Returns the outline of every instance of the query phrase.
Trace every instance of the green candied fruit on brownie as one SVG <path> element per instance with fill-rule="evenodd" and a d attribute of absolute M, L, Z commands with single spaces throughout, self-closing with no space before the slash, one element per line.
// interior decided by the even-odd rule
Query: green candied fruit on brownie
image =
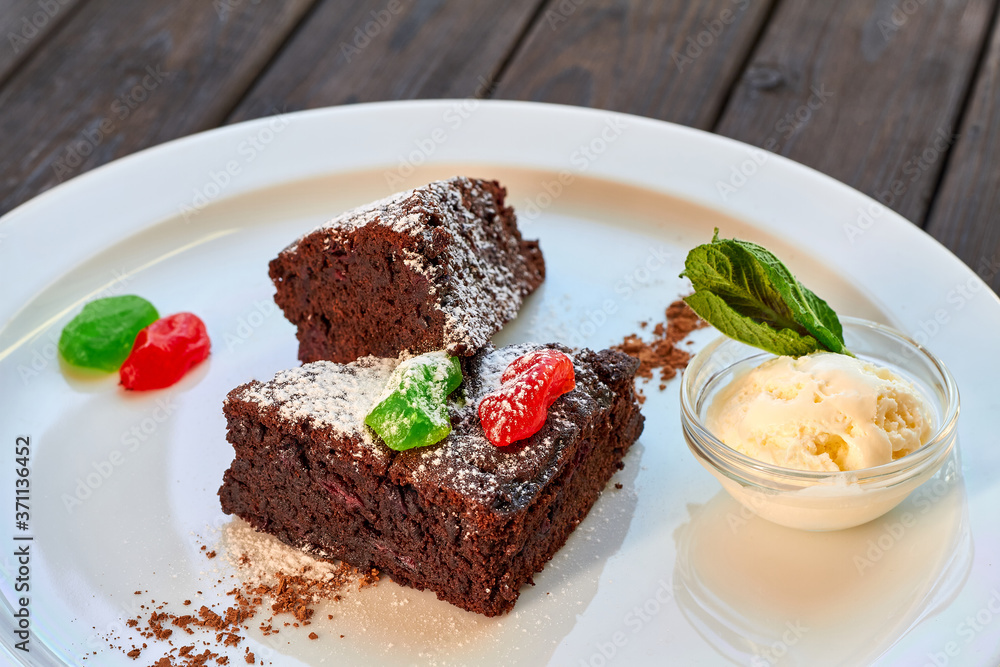
<path fill-rule="evenodd" d="M 452 431 L 446 403 L 447 397 L 461 384 L 462 376 L 458 359 L 441 350 L 417 356 L 403 361 L 394 371 L 387 382 L 386 389 L 366 417 L 365 423 L 373 429 L 390 448 L 399 451 L 434 444 L 444 438 Z"/>
<path fill-rule="evenodd" d="M 158 312 L 152 304 L 143 298 L 131 294 L 94 300 L 85 305 L 80 313 L 69 322 L 62 331 L 58 346 L 60 355 L 66 362 L 75 366 L 111 372 L 119 368 L 129 354 L 139 331 L 158 319 Z"/>

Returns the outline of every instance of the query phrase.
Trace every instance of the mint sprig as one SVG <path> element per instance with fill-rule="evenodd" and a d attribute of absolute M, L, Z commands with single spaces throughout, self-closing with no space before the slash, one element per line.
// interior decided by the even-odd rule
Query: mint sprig
<path fill-rule="evenodd" d="M 757 244 L 735 239 L 719 239 L 717 227 L 712 242 L 692 248 L 685 261 L 685 271 L 680 275 L 690 278 L 696 292 L 684 299 L 697 314 L 727 336 L 778 355 L 798 356 L 819 350 L 851 355 L 844 343 L 842 326 L 836 314 L 828 304 L 800 283 L 786 266 L 771 252 Z"/>

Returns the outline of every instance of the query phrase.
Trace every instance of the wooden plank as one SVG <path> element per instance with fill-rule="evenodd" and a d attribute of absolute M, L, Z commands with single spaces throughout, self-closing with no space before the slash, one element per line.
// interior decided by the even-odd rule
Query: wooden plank
<path fill-rule="evenodd" d="M 499 67 L 527 26 L 541 0 L 464 0 L 460 3 L 437 0 L 367 0 L 345 8 L 343 2 L 328 0 L 318 7 L 230 118 L 231 123 L 268 114 L 276 106 L 294 110 L 341 104 L 394 99 L 468 97 L 485 93 Z"/>
<path fill-rule="evenodd" d="M 640 0 L 551 0 L 502 77 L 493 97 L 572 104 L 632 113 L 707 129 L 712 126 L 769 12 L 770 0 L 707 0 L 703 2 L 647 2 Z"/>
<path fill-rule="evenodd" d="M 121 2 L 114 0 L 89 0 L 0 90 L 0 132 L 4 137 L 4 150 L 0 156 L 0 214 L 62 180 L 136 150 L 219 125 L 310 6 L 311 0 L 258 3 L 246 0 L 175 0 L 169 3 Z"/>
<path fill-rule="evenodd" d="M 777 8 L 715 131 L 721 134 L 763 147 L 815 168 L 861 190 L 915 222 L 922 220 L 949 148 L 961 108 L 992 16 L 993 0 L 971 0 L 959 3 L 910 0 L 896 2 L 787 0 Z"/>
<path fill-rule="evenodd" d="M 4 46 L 0 47 L 0 84 L 6 79 L 19 63 L 28 58 L 65 19 L 81 4 L 82 0 L 7 0 L 0 4 L 0 25 L 3 29 Z"/>
<path fill-rule="evenodd" d="M 941 187 L 937 193 L 927 219 L 926 230 L 962 259 L 996 291 L 1000 293 L 1000 154 L 996 151 L 1000 143 L 1000 17 L 997 17 L 988 53 L 979 73 L 968 111 L 960 128 L 959 137 L 950 157 Z"/>

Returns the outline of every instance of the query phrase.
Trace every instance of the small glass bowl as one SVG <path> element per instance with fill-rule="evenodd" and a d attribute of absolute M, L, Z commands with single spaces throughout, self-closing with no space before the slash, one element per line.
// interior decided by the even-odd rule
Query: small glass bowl
<path fill-rule="evenodd" d="M 857 318 L 842 317 L 846 346 L 858 357 L 888 368 L 917 385 L 933 410 L 936 429 L 923 447 L 890 463 L 856 471 L 818 472 L 780 467 L 751 458 L 727 446 L 710 433 L 704 423 L 706 411 L 717 393 L 741 370 L 759 365 L 774 355 L 725 337 L 718 338 L 696 354 L 683 373 L 681 385 L 681 420 L 687 445 L 701 464 L 716 477 L 730 495 L 754 513 L 773 522 L 793 528 L 812 531 L 840 530 L 866 523 L 890 511 L 939 469 L 955 446 L 960 401 L 956 383 L 945 365 L 919 344 L 889 327 Z"/>

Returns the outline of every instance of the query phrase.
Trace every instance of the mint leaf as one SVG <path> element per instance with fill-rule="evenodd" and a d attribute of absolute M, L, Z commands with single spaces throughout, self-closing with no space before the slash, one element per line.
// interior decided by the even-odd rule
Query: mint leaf
<path fill-rule="evenodd" d="M 717 228 L 712 242 L 694 248 L 686 257 L 684 275 L 692 281 L 696 292 L 685 300 L 697 314 L 728 336 L 779 355 L 801 355 L 820 349 L 850 355 L 844 344 L 842 327 L 835 313 L 826 302 L 798 282 L 787 267 L 771 252 L 756 244 L 735 239 L 719 239 Z"/>
<path fill-rule="evenodd" d="M 744 343 L 781 355 L 799 356 L 813 352 L 819 349 L 818 341 L 810 335 L 802 335 L 789 328 L 776 329 L 769 325 L 733 311 L 721 297 L 711 292 L 702 291 L 692 294 L 684 299 L 699 316 L 711 323 L 723 334 Z"/>

